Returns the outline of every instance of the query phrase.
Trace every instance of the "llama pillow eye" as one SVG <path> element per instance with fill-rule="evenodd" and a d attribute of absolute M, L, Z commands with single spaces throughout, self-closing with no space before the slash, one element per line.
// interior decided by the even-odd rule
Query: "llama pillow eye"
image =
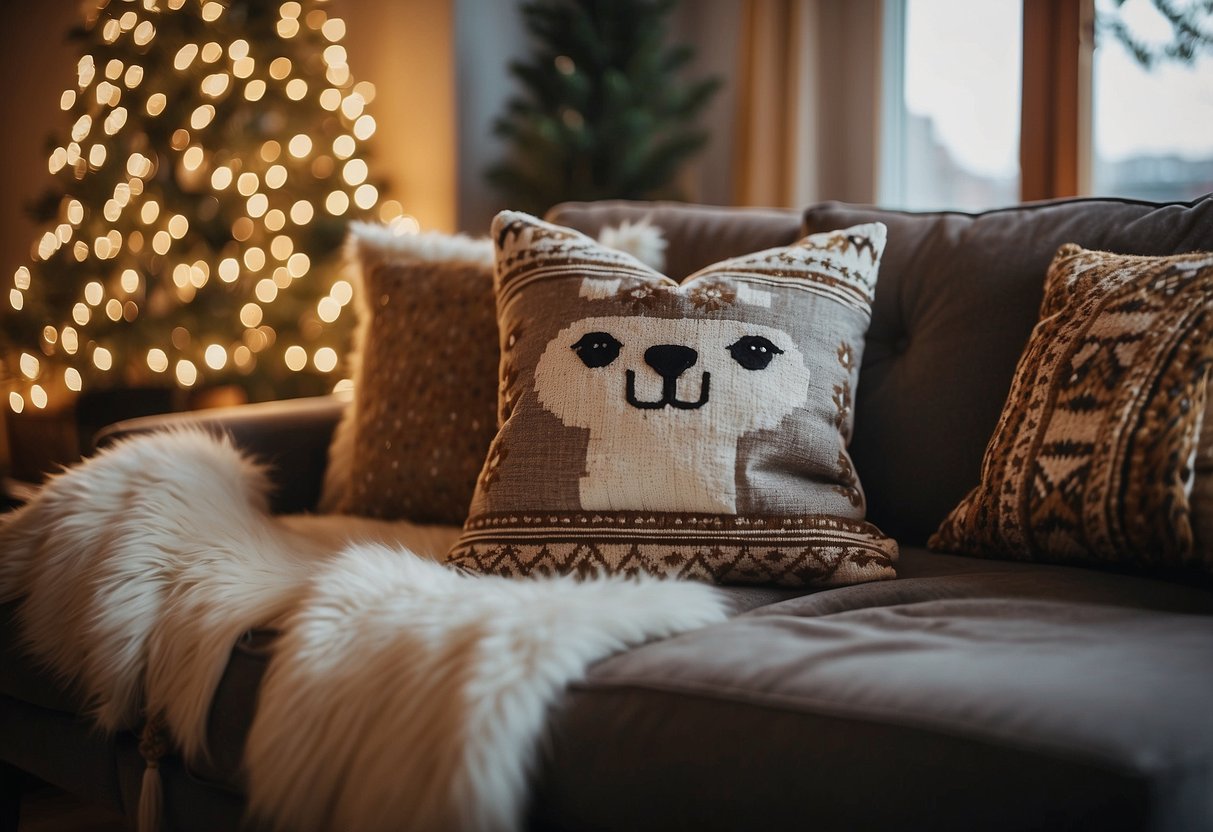
<path fill-rule="evenodd" d="M 585 366 L 589 368 L 598 368 L 610 365 L 618 356 L 622 347 L 621 342 L 606 332 L 592 332 L 586 334 L 571 346 Z"/>
<path fill-rule="evenodd" d="M 760 336 L 744 336 L 727 348 L 734 360 L 744 368 L 748 370 L 763 370 L 770 364 L 775 355 L 784 353 L 767 338 Z"/>

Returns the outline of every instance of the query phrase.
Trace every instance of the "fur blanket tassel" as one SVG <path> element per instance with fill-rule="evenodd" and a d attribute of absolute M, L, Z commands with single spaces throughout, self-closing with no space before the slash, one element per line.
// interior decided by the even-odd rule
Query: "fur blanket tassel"
<path fill-rule="evenodd" d="M 703 585 L 652 580 L 518 580 L 466 576 L 439 563 L 455 531 L 345 517 L 273 517 L 267 511 L 265 471 L 224 440 L 193 429 L 132 438 L 56 477 L 27 506 L 0 519 L 0 602 L 20 599 L 19 622 L 30 653 L 85 695 L 100 729 L 136 730 L 146 714 L 159 715 L 186 763 L 204 758 L 209 707 L 235 641 L 248 628 L 273 623 L 279 630 L 244 753 L 250 813 L 281 830 L 510 830 L 522 825 L 528 786 L 550 705 L 593 662 L 632 645 L 721 621 L 726 614 L 720 594 Z M 151 792 L 141 814 L 158 815 Z"/>

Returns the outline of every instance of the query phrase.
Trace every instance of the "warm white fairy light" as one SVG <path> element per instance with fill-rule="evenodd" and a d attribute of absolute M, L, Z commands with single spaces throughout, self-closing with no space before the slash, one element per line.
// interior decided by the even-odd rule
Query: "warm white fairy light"
<path fill-rule="evenodd" d="M 326 373 L 332 372 L 336 368 L 338 361 L 337 352 L 328 346 L 317 349 L 313 356 L 313 363 L 316 369 L 321 372 Z"/>
<path fill-rule="evenodd" d="M 187 43 L 178 50 L 174 59 L 174 68 L 178 71 L 183 71 L 189 68 L 192 63 L 199 53 L 199 46 L 195 43 Z"/>
<path fill-rule="evenodd" d="M 28 353 L 22 353 L 19 360 L 19 367 L 22 373 L 28 378 L 33 379 L 37 378 L 40 368 L 40 363 L 36 357 Z"/>
<path fill-rule="evenodd" d="M 239 262 L 230 256 L 221 260 L 217 270 L 218 275 L 221 280 L 226 283 L 232 283 L 238 278 L 240 271 Z"/>
<path fill-rule="evenodd" d="M 19 414 L 23 412 L 24 408 L 24 399 L 18 392 L 14 391 L 9 393 L 9 406 L 13 412 Z"/>
<path fill-rule="evenodd" d="M 330 295 L 340 306 L 344 306 L 351 302 L 353 295 L 353 288 L 351 283 L 343 279 L 335 281 L 330 291 Z"/>
<path fill-rule="evenodd" d="M 364 141 L 368 139 L 374 134 L 376 127 L 376 123 L 373 117 L 369 114 L 364 114 L 356 120 L 353 129 L 354 136 L 358 139 Z"/>
<path fill-rule="evenodd" d="M 290 212 L 290 217 L 293 223 L 297 225 L 304 225 L 308 223 L 313 219 L 314 211 L 312 204 L 306 200 L 298 200 L 292 206 Z"/>
<path fill-rule="evenodd" d="M 168 369 L 169 361 L 165 351 L 159 348 L 153 348 L 147 351 L 146 362 L 148 366 L 153 372 L 162 373 Z"/>
<path fill-rule="evenodd" d="M 346 183 L 352 186 L 361 184 L 367 179 L 368 173 L 368 168 L 366 162 L 359 158 L 348 160 L 344 166 L 342 172 L 342 176 Z"/>
<path fill-rule="evenodd" d="M 241 307 L 239 318 L 244 327 L 253 328 L 257 326 L 262 322 L 263 316 L 263 311 L 260 305 L 250 302 Z"/>
<path fill-rule="evenodd" d="M 305 349 L 298 345 L 293 345 L 284 350 L 284 360 L 288 368 L 292 371 L 298 372 L 306 366 L 307 362 L 307 354 Z"/>
<path fill-rule="evenodd" d="M 254 272 L 260 271 L 266 265 L 266 256 L 264 250 L 257 246 L 253 246 L 246 250 L 243 258 L 245 266 L 249 271 Z"/>
<path fill-rule="evenodd" d="M 204 104 L 197 107 L 192 113 L 190 117 L 190 124 L 193 129 L 200 130 L 204 128 L 214 119 L 216 112 L 215 106 L 208 104 Z"/>
<path fill-rule="evenodd" d="M 176 364 L 175 369 L 175 373 L 177 380 L 182 387 L 190 387 L 194 385 L 198 378 L 198 374 L 197 367 L 189 359 L 181 359 Z"/>
<path fill-rule="evenodd" d="M 291 138 L 288 147 L 290 154 L 297 158 L 302 158 L 308 155 L 312 149 L 312 140 L 308 135 L 300 133 Z"/>
<path fill-rule="evenodd" d="M 224 368 L 228 361 L 228 355 L 226 350 L 222 345 L 215 343 L 208 345 L 204 353 L 204 360 L 207 366 L 214 370 L 220 370 Z"/>
<path fill-rule="evenodd" d="M 94 349 L 92 357 L 93 362 L 97 369 L 104 372 L 110 370 L 113 364 L 113 357 L 111 352 L 105 347 L 98 346 Z"/>
<path fill-rule="evenodd" d="M 251 102 L 259 101 L 264 95 L 266 91 L 266 84 L 264 80 L 260 79 L 253 79 L 246 86 L 244 95 L 247 100 Z"/>
<path fill-rule="evenodd" d="M 96 14 L 103 38 L 118 45 L 101 61 L 86 55 L 77 63 L 77 84 L 61 93 L 60 108 L 76 114 L 70 141 L 49 151 L 47 170 L 82 181 L 98 171 L 115 178 L 87 209 L 78 199 L 65 200 L 58 218 L 36 243 L 37 261 L 70 256 L 101 279 L 89 281 L 69 317 L 75 326 L 86 327 L 95 320 L 134 321 L 141 314 L 159 316 L 206 288 L 212 270 L 205 260 L 178 262 L 206 240 L 190 236 L 192 212 L 175 213 L 160 187 L 168 176 L 197 198 L 197 222 L 207 228 L 235 191 L 243 198 L 241 216 L 220 216 L 220 228 L 230 227 L 231 238 L 213 262 L 216 277 L 229 285 L 248 274 L 256 299 L 239 307 L 244 334 L 237 344 L 198 342 L 180 325 L 172 331 L 173 359 L 160 347 L 146 352 L 147 371 L 171 374 L 182 387 L 199 383 L 205 370 L 250 372 L 278 337 L 266 311 L 292 283 L 309 275 L 313 263 L 284 228 L 288 222 L 301 229 L 313 223 L 320 208 L 335 217 L 376 207 L 380 196 L 365 162 L 357 158 L 358 142 L 372 137 L 378 125 L 366 110 L 376 91 L 369 82 L 351 82 L 344 21 L 317 7 L 306 13 L 298 0 L 281 2 L 276 23 L 280 38 L 321 35 L 326 41 L 318 63 L 252 47 L 244 37 L 227 41 L 219 26 L 202 30 L 215 40 L 185 43 L 167 53 L 174 72 L 195 76 L 135 94 L 128 91 L 153 82 L 161 61 L 149 59 L 150 75 L 141 64 L 166 19 L 157 15 L 189 5 L 193 0 L 143 0 L 133 9 L 109 12 L 104 2 Z M 225 133 L 210 130 L 228 95 L 258 102 L 266 97 L 317 102 L 330 116 L 318 127 L 241 151 L 215 141 Z M 339 279 L 300 321 L 303 343 L 289 344 L 282 354 L 290 371 L 333 372 L 341 361 L 337 349 L 322 343 L 306 345 L 352 301 L 353 287 Z M 80 352 L 101 373 L 114 369 L 115 356 L 107 334 L 46 325 L 37 347 L 50 358 Z M 22 353 L 21 373 L 31 386 L 10 397 L 10 406 L 42 408 L 48 401 L 39 373 L 46 372 L 32 352 Z M 171 136 L 168 146 L 150 145 L 136 133 L 119 145 L 108 142 L 144 115 L 185 119 L 185 125 L 163 124 L 160 135 Z M 28 306 L 29 271 L 17 272 L 8 299 L 14 310 Z M 88 381 L 78 368 L 61 368 L 52 389 L 79 391 Z M 206 23 L 216 23 L 228 13 L 222 0 L 199 0 L 194 7 Z M 378 212 L 397 232 L 417 227 L 397 203 Z M 176 98 L 184 82 L 210 103 L 192 101 L 181 114 Z M 329 184 L 324 195 L 301 198 L 297 190 L 315 181 Z M 163 258 L 131 269 L 141 251 Z M 99 221 L 126 224 L 106 231 L 95 226 Z M 172 279 L 167 295 L 157 284 Z M 330 124 L 345 132 L 333 137 Z"/>
<path fill-rule="evenodd" d="M 341 310 L 341 306 L 332 296 L 327 296 L 320 299 L 317 304 L 317 315 L 324 323 L 332 323 L 339 317 Z"/>
<path fill-rule="evenodd" d="M 255 286 L 254 293 L 258 300 L 266 304 L 271 303 L 277 298 L 278 292 L 278 288 L 272 279 L 264 278 L 257 282 Z"/>
<path fill-rule="evenodd" d="M 339 18 L 329 18 L 323 25 L 321 29 L 323 35 L 330 41 L 339 41 L 345 36 L 346 28 L 344 21 Z"/>
<path fill-rule="evenodd" d="M 271 242 L 271 254 L 276 259 L 284 262 L 290 257 L 293 252 L 293 242 L 291 238 L 285 234 L 276 236 Z"/>
<path fill-rule="evenodd" d="M 366 183 L 357 187 L 354 194 L 354 203 L 361 209 L 367 210 L 373 207 L 378 198 L 378 189 L 373 185 Z"/>
<path fill-rule="evenodd" d="M 344 214 L 349 206 L 349 196 L 343 191 L 338 190 L 330 192 L 326 198 L 325 203 L 326 210 L 332 215 L 337 216 Z"/>
<path fill-rule="evenodd" d="M 307 254 L 301 252 L 297 252 L 288 257 L 287 268 L 288 272 L 292 278 L 300 278 L 307 274 L 310 268 L 310 259 Z"/>

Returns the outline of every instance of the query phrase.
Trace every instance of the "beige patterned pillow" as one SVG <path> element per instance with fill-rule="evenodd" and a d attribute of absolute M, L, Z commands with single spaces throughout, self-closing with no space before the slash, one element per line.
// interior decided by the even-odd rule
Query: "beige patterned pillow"
<path fill-rule="evenodd" d="M 933 548 L 992 557 L 1144 567 L 1197 567 L 1213 572 L 1213 561 L 1196 541 L 1191 506 L 1208 377 L 1213 361 L 1213 253 L 1199 253 L 1166 257 L 1136 257 L 1089 251 L 1072 244 L 1061 247 L 1048 271 L 1040 320 L 1022 354 L 1004 410 L 984 457 L 981 483 L 956 507 L 929 542 Z"/>
<path fill-rule="evenodd" d="M 851 405 L 885 233 L 884 225 L 872 224 L 810 237 L 792 246 L 736 258 L 705 268 L 679 283 L 574 231 L 508 211 L 494 220 L 498 321 L 502 344 L 499 414 L 502 424 L 482 469 L 463 535 L 447 559 L 470 571 L 507 575 L 604 572 L 647 573 L 740 583 L 834 584 L 892 577 L 897 545 L 864 521 L 864 498 L 846 449 L 852 426 Z"/>

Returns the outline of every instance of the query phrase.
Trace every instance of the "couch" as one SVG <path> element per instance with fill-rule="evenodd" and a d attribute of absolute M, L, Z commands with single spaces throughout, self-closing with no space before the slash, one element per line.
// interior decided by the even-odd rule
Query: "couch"
<path fill-rule="evenodd" d="M 1173 205 L 1094 199 L 1042 203 L 977 214 L 914 214 L 824 202 L 799 212 L 637 203 L 566 204 L 548 218 L 591 233 L 624 219 L 651 216 L 669 238 L 668 273 L 678 276 L 727 256 L 791 242 L 800 234 L 879 219 L 890 232 L 858 388 L 852 452 L 874 523 L 900 540 L 901 556 L 895 581 L 818 590 L 726 589 L 736 615 L 723 624 L 643 646 L 601 662 L 565 696 L 552 716 L 533 788 L 529 823 L 535 829 L 638 830 L 754 828 L 992 830 L 1060 829 L 1213 830 L 1213 583 L 1189 576 L 1155 576 L 974 558 L 927 551 L 925 539 L 978 478 L 983 451 L 999 415 L 1018 356 L 1037 317 L 1045 268 L 1061 242 L 1142 255 L 1213 249 L 1213 197 Z M 13 829 L 21 776 L 28 773 L 95 802 L 134 814 L 143 766 L 136 735 L 102 736 L 92 730 L 77 698 L 27 662 L 15 640 L 12 605 L 0 610 L 0 756 L 4 820 Z M 275 634 L 265 628 L 249 632 L 236 645 L 210 712 L 210 760 L 188 768 L 171 755 L 163 764 L 166 830 L 239 829 L 243 807 L 240 754 Z M 131 421 L 102 431 L 99 444 L 186 420 L 223 432 L 274 465 L 276 512 L 309 511 L 318 499 L 330 437 L 344 405 L 325 397 Z"/>

